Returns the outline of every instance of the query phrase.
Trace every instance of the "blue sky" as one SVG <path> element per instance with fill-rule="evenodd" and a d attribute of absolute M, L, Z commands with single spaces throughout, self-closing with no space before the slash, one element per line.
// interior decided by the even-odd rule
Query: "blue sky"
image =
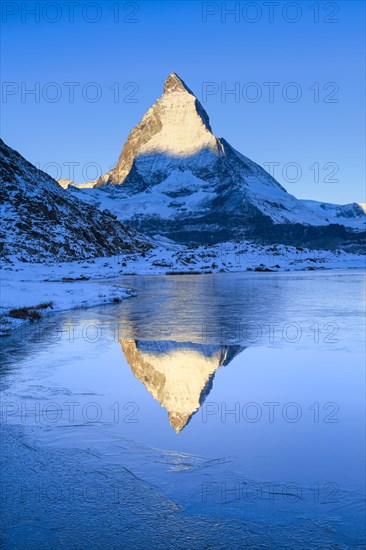
<path fill-rule="evenodd" d="M 75 2 L 72 10 L 71 2 L 2 2 L 2 137 L 8 144 L 55 177 L 68 177 L 71 163 L 75 180 L 93 179 L 115 163 L 128 133 L 161 94 L 164 80 L 171 71 L 177 72 L 197 95 L 208 112 L 215 135 L 225 138 L 242 153 L 262 165 L 271 166 L 278 181 L 297 197 L 343 203 L 364 201 L 364 90 L 364 3 L 360 1 L 324 2 L 247 2 L 106 2 Z"/>

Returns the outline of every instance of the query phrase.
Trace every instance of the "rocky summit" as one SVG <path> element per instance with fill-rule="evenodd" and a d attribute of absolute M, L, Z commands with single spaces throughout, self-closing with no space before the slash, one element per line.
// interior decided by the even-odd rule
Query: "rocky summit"
<path fill-rule="evenodd" d="M 362 208 L 356 203 L 342 206 L 298 199 L 289 193 L 269 174 L 260 166 L 237 151 L 224 139 L 215 137 L 206 111 L 190 89 L 177 74 L 171 73 L 165 82 L 163 94 L 146 113 L 140 122 L 130 133 L 115 167 L 99 179 L 93 189 L 83 191 L 84 195 L 77 195 L 101 206 L 105 204 L 122 220 L 140 231 L 150 235 L 160 235 L 185 244 L 222 242 L 232 239 L 245 238 L 264 243 L 279 243 L 329 248 L 342 247 L 349 249 L 359 249 L 365 237 L 366 217 Z"/>

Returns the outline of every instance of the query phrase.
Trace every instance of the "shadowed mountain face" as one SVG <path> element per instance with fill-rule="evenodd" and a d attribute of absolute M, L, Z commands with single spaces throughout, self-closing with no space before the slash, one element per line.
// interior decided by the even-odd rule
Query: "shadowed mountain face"
<path fill-rule="evenodd" d="M 1 206 L 1 255 L 6 256 L 16 256 L 25 261 L 41 261 L 46 259 L 62 261 L 77 260 L 102 256 L 109 256 L 120 253 L 139 252 L 152 247 L 147 240 L 117 221 L 109 214 L 68 195 L 53 178 L 35 167 L 18 153 L 0 140 L 0 178 L 1 188 L 0 192 Z"/>
<path fill-rule="evenodd" d="M 141 381 L 149 392 L 168 412 L 168 419 L 174 430 L 178 433 L 187 425 L 193 415 L 200 407 L 211 390 L 215 373 L 220 366 L 228 365 L 233 358 L 245 348 L 237 345 L 233 346 L 228 346 L 197 344 L 186 342 L 162 341 L 142 341 L 130 339 L 125 339 L 120 342 L 127 361 L 135 377 Z"/>
<path fill-rule="evenodd" d="M 360 243 L 361 236 L 359 232 L 366 229 L 366 217 L 361 207 L 356 204 L 341 206 L 299 200 L 292 196 L 271 176 L 261 167 L 237 151 L 224 139 L 214 137 L 207 113 L 189 88 L 175 73 L 171 73 L 165 82 L 164 93 L 146 113 L 140 122 L 130 133 L 115 167 L 98 180 L 96 187 L 101 187 L 107 194 L 109 207 L 118 217 L 145 233 L 165 235 L 174 240 L 186 243 L 217 242 L 240 238 L 253 238 L 265 243 L 272 242 L 300 245 L 317 245 L 326 248 L 350 242 Z M 115 198 L 115 204 L 110 207 L 111 198 Z"/>

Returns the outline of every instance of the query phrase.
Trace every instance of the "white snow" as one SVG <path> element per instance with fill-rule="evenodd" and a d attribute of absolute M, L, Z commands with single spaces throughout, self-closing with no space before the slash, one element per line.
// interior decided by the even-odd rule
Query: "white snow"
<path fill-rule="evenodd" d="M 197 209 L 201 211 L 205 209 L 205 204 L 216 197 L 216 193 L 208 188 L 207 182 L 195 176 L 189 171 L 183 171 L 173 170 L 171 174 L 160 183 L 154 186 L 153 191 L 146 190 L 131 196 L 124 194 L 123 186 L 106 190 L 98 189 L 85 189 L 77 191 L 71 191 L 77 197 L 95 206 L 101 210 L 108 210 L 115 215 L 121 222 L 136 216 L 142 216 L 147 213 L 153 216 L 158 216 L 163 219 L 174 218 L 178 213 L 187 210 L 193 212 Z M 179 193 L 178 197 L 171 197 L 168 193 Z"/>
<path fill-rule="evenodd" d="M 153 249 L 146 252 L 144 257 L 139 254 L 129 254 L 104 258 L 70 262 L 34 264 L 22 262 L 13 257 L 4 263 L 1 280 L 2 301 L 0 311 L 0 320 L 3 333 L 19 325 L 21 321 L 9 318 L 8 314 L 11 309 L 25 307 L 33 307 L 45 302 L 53 301 L 53 310 L 46 309 L 43 313 L 83 307 L 89 307 L 113 302 L 133 295 L 133 291 L 114 286 L 111 279 L 130 274 L 153 275 L 161 274 L 218 273 L 245 271 L 249 270 L 278 272 L 291 270 L 365 268 L 365 256 L 360 254 L 350 254 L 343 251 L 310 250 L 282 245 L 260 246 L 245 241 L 238 243 L 230 242 L 212 245 L 188 247 L 157 238 Z M 82 276 L 85 280 L 63 281 L 63 279 L 78 279 Z"/>
<path fill-rule="evenodd" d="M 366 216 L 364 215 L 365 211 L 362 204 L 352 203 L 344 205 L 340 205 L 309 200 L 300 200 L 299 202 L 304 204 L 306 208 L 310 210 L 320 217 L 324 219 L 326 223 L 341 224 L 356 230 L 366 230 Z"/>
<path fill-rule="evenodd" d="M 64 281 L 60 280 L 46 281 L 48 276 L 55 277 L 64 277 L 66 272 L 69 278 L 76 278 L 84 275 L 82 265 L 76 270 L 64 263 L 60 269 L 59 264 L 52 267 L 39 264 L 30 264 L 23 268 L 17 263 L 11 268 L 5 268 L 1 281 L 0 334 L 4 334 L 28 321 L 9 316 L 9 311 L 20 308 L 36 308 L 41 304 L 50 303 L 51 307 L 37 311 L 42 315 L 77 308 L 89 307 L 121 301 L 134 295 L 133 291 L 105 283 L 85 280 L 79 281 Z"/>

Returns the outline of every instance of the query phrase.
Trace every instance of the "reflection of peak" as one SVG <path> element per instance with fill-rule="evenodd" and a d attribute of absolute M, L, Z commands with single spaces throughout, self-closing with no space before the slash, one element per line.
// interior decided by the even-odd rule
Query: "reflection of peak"
<path fill-rule="evenodd" d="M 187 414 L 183 414 L 175 412 L 169 412 L 168 415 L 169 422 L 173 429 L 178 433 L 187 425 L 192 415 L 188 413 Z"/>
<path fill-rule="evenodd" d="M 149 392 L 168 412 L 169 422 L 178 434 L 190 420 L 192 416 L 201 406 L 211 389 L 215 372 L 220 366 L 228 364 L 243 348 L 239 346 L 229 346 L 198 344 L 187 342 L 161 341 L 140 341 L 128 339 L 121 341 L 122 349 L 134 375 L 143 383 Z"/>

